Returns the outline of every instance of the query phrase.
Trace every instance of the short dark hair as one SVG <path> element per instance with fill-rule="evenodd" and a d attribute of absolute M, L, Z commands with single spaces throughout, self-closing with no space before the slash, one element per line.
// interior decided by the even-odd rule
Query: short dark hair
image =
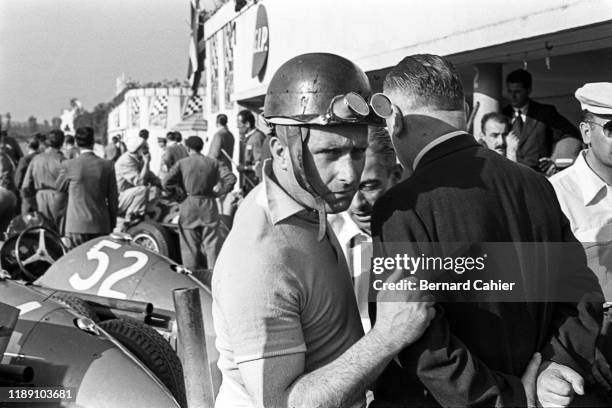
<path fill-rule="evenodd" d="M 78 147 L 85 147 L 83 148 L 93 147 L 95 141 L 94 138 L 94 131 L 92 127 L 81 127 L 76 129 L 75 140 Z"/>
<path fill-rule="evenodd" d="M 246 122 L 250 124 L 250 127 L 255 127 L 255 118 L 251 111 L 244 109 L 246 110 L 242 110 L 238 113 L 238 117 L 240 117 L 242 121 L 242 122 Z"/>
<path fill-rule="evenodd" d="M 581 121 L 583 122 L 587 122 L 592 121 L 595 119 L 595 115 L 591 112 L 587 110 L 582 110 L 582 116 Z"/>
<path fill-rule="evenodd" d="M 50 131 L 47 138 L 47 145 L 53 148 L 61 148 L 63 144 L 64 140 L 64 132 L 58 129 L 55 129 Z"/>
<path fill-rule="evenodd" d="M 188 148 L 193 150 L 200 153 L 203 148 L 203 142 L 201 138 L 197 136 L 191 136 L 186 139 L 185 144 Z"/>
<path fill-rule="evenodd" d="M 143 138 L 143 139 L 147 140 L 149 136 L 149 131 L 146 129 L 141 129 L 139 132 L 139 137 Z"/>
<path fill-rule="evenodd" d="M 396 154 L 389 134 L 386 128 L 382 127 L 368 127 L 368 151 L 379 156 L 382 160 L 384 166 L 388 169 L 395 165 L 397 162 Z"/>
<path fill-rule="evenodd" d="M 500 113 L 496 112 L 489 112 L 482 117 L 481 122 L 481 130 L 484 135 L 485 131 L 485 126 L 488 121 L 491 120 L 504 124 L 509 127 L 510 123 L 510 122 L 508 118 L 504 115 Z"/>
<path fill-rule="evenodd" d="M 40 143 L 38 139 L 34 137 L 33 137 L 28 141 L 27 146 L 28 148 L 32 150 L 37 151 L 39 148 L 40 147 Z"/>
<path fill-rule="evenodd" d="M 522 84 L 525 89 L 532 89 L 532 78 L 531 74 L 527 71 L 523 69 L 519 69 L 511 72 L 507 75 L 506 80 L 506 84 L 511 83 L 518 83 Z"/>
<path fill-rule="evenodd" d="M 407 97 L 411 107 L 432 107 L 442 110 L 456 111 L 464 109 L 464 91 L 456 70 L 452 63 L 443 57 L 430 54 L 420 54 L 406 57 L 388 72 L 384 81 L 384 90 L 398 90 Z"/>
<path fill-rule="evenodd" d="M 227 115 L 223 114 L 218 114 L 216 118 L 217 125 L 218 124 L 222 126 L 226 126 L 227 124 L 228 119 Z"/>
<path fill-rule="evenodd" d="M 75 140 L 74 136 L 70 135 L 66 135 L 65 138 L 64 143 L 69 145 L 73 145 L 75 144 Z"/>
<path fill-rule="evenodd" d="M 179 131 L 175 131 L 174 133 L 173 131 L 175 139 L 173 139 L 177 142 L 181 142 L 182 140 L 182 135 Z"/>

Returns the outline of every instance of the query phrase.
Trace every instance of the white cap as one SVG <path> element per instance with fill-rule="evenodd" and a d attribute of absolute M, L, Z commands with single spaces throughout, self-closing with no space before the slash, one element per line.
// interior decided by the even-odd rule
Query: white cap
<path fill-rule="evenodd" d="M 605 115 L 612 115 L 612 83 L 608 82 L 601 82 L 597 83 L 587 83 L 576 91 L 575 96 L 581 104 L 581 109 L 586 110 L 594 114 Z"/>
<path fill-rule="evenodd" d="M 137 151 L 145 142 L 146 141 L 142 138 L 138 136 L 134 136 L 129 138 L 125 141 L 127 150 L 128 152 L 133 153 Z"/>

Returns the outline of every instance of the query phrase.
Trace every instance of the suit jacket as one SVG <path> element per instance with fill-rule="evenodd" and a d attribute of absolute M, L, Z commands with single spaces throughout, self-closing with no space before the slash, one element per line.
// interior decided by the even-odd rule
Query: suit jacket
<path fill-rule="evenodd" d="M 231 158 L 233 156 L 234 146 L 234 137 L 232 133 L 225 127 L 221 127 L 214 135 L 211 143 L 209 151 L 208 156 L 217 159 L 215 160 L 223 161 L 226 166 L 231 169 L 233 164 L 231 162 L 221 151 L 222 148 Z"/>
<path fill-rule="evenodd" d="M 457 256 L 455 243 L 520 242 L 565 242 L 563 251 L 536 251 L 526 257 L 517 252 L 508 266 L 500 264 L 508 282 L 519 282 L 520 292 L 514 295 L 547 293 L 559 287 L 574 290 L 582 295 L 580 303 L 501 302 L 494 298 L 487 302 L 458 301 L 464 294 L 457 292 L 436 305 L 438 313 L 423 336 L 399 354 L 403 369 L 392 363 L 382 375 L 375 393 L 376 400 L 396 401 L 401 406 L 527 406 L 521 378 L 532 355 L 538 351 L 547 359 L 569 366 L 586 377 L 593 361 L 594 345 L 602 321 L 602 293 L 595 276 L 587 266 L 584 251 L 571 232 L 568 220 L 562 213 L 553 189 L 545 177 L 524 166 L 513 163 L 500 155 L 479 145 L 471 135 L 465 134 L 444 141 L 424 155 L 412 176 L 392 188 L 374 205 L 372 227 L 375 257 L 392 256 L 392 243 L 438 243 L 440 256 Z M 562 267 L 571 275 L 560 275 Z M 508 245 L 509 252 L 519 244 Z"/>
<path fill-rule="evenodd" d="M 38 154 L 38 152 L 34 152 L 36 153 L 31 153 L 25 156 L 20 159 L 16 169 L 14 177 L 15 185 L 17 189 L 21 189 L 25 176 L 26 171 L 28 167 L 34 156 Z"/>
<path fill-rule="evenodd" d="M 188 152 L 186 148 L 182 145 L 178 143 L 172 143 L 167 145 L 162 156 L 162 166 L 169 170 L 177 162 L 181 159 L 188 156 Z"/>
<path fill-rule="evenodd" d="M 552 157 L 555 146 L 560 140 L 567 138 L 573 138 L 581 140 L 581 135 L 577 128 L 558 112 L 554 106 L 543 104 L 530 100 L 526 117 L 519 139 L 519 144 L 517 152 L 517 161 L 538 170 L 538 160 L 543 157 Z M 514 109 L 510 105 L 503 108 L 503 114 L 511 120 L 514 118 Z"/>
<path fill-rule="evenodd" d="M 57 190 L 68 193 L 68 199 L 65 229 L 66 233 L 101 234 L 106 234 L 112 231 L 116 223 L 118 200 L 117 185 L 113 163 L 98 157 L 91 152 L 84 152 L 74 159 L 63 162 L 59 177 L 56 186 Z"/>

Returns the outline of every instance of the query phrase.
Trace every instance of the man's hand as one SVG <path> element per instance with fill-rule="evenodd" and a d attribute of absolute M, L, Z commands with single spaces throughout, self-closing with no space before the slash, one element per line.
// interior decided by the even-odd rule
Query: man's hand
<path fill-rule="evenodd" d="M 377 296 L 377 317 L 376 322 L 372 330 L 378 332 L 383 340 L 397 352 L 419 339 L 426 330 L 436 314 L 432 297 L 424 294 L 418 290 L 380 290 Z M 390 284 L 399 283 L 403 275 L 402 270 L 395 270 L 384 283 Z M 415 278 L 408 278 L 415 282 Z"/>
<path fill-rule="evenodd" d="M 595 379 L 598 384 L 607 391 L 612 390 L 612 371 L 609 364 L 607 360 L 603 354 L 599 349 L 599 347 L 595 347 L 595 361 L 593 365 L 592 372 Z"/>
<path fill-rule="evenodd" d="M 536 381 L 538 372 L 542 359 L 541 354 L 536 352 L 532 357 L 521 379 L 525 391 L 527 402 L 527 408 L 534 408 L 537 406 Z"/>
<path fill-rule="evenodd" d="M 566 366 L 551 362 L 552 363 L 542 365 L 543 369 L 540 373 L 537 380 L 537 395 L 539 404 L 543 407 L 565 407 L 569 406 L 573 399 L 575 393 L 579 395 L 584 395 L 584 379 L 574 370 Z"/>
<path fill-rule="evenodd" d="M 553 175 L 557 172 L 557 168 L 552 158 L 548 157 L 543 157 L 539 159 L 539 170 L 544 173 L 545 173 L 546 177 L 549 177 Z"/>

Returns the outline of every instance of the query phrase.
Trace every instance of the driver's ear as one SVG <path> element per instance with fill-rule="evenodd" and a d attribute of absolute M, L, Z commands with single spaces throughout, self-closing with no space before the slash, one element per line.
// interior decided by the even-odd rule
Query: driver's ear
<path fill-rule="evenodd" d="M 288 170 L 290 164 L 289 151 L 287 147 L 281 140 L 278 136 L 272 136 L 269 142 L 270 146 L 270 150 L 273 161 L 283 170 Z"/>

